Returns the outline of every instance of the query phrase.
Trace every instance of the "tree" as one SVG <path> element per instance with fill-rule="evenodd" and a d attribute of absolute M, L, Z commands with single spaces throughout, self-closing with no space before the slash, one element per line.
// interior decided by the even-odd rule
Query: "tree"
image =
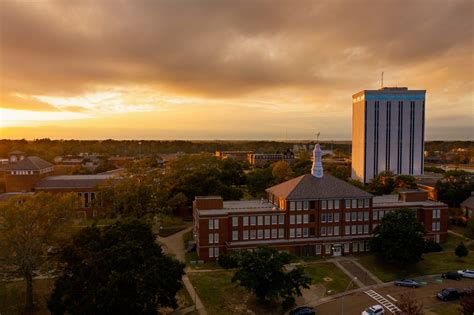
<path fill-rule="evenodd" d="M 75 210 L 79 208 L 79 198 L 74 194 L 55 195 L 48 193 L 40 193 L 30 196 L 24 195 L 10 199 L 7 203 L 0 205 L 0 252 L 6 255 L 6 260 L 18 267 L 26 283 L 26 298 L 25 305 L 26 309 L 34 309 L 33 288 L 33 274 L 48 260 L 48 253 L 69 237 L 72 220 Z"/>
<path fill-rule="evenodd" d="M 472 190 L 474 192 L 474 182 L 471 178 L 470 173 L 460 170 L 453 171 L 449 171 L 444 174 L 444 178 L 436 183 L 435 187 L 438 192 L 438 199 L 443 202 L 447 203 L 451 207 L 459 207 L 459 204 L 470 196 Z"/>
<path fill-rule="evenodd" d="M 247 186 L 250 194 L 257 197 L 265 196 L 265 189 L 275 184 L 275 181 L 272 174 L 272 168 L 270 167 L 261 169 L 259 168 L 248 174 L 247 179 Z"/>
<path fill-rule="evenodd" d="M 309 288 L 312 279 L 304 275 L 304 269 L 297 267 L 288 272 L 285 266 L 291 262 L 291 256 L 285 252 L 280 253 L 275 249 L 265 246 L 260 246 L 253 252 L 239 252 L 232 254 L 232 258 L 220 258 L 226 267 L 237 267 L 237 270 L 232 279 L 232 282 L 238 282 L 238 285 L 244 287 L 259 299 L 265 301 L 275 301 L 280 298 L 283 299 L 282 305 L 285 309 L 291 307 L 295 301 L 294 296 L 302 296 L 301 288 Z"/>
<path fill-rule="evenodd" d="M 368 186 L 369 192 L 370 192 L 376 195 L 391 194 L 395 187 L 395 175 L 390 171 L 383 171 L 376 176 L 370 181 Z"/>
<path fill-rule="evenodd" d="M 175 296 L 177 291 L 182 287 L 181 281 L 184 265 L 163 254 L 161 248 L 155 241 L 155 237 L 150 226 L 134 219 L 129 221 L 119 222 L 102 230 L 95 226 L 85 228 L 78 233 L 69 244 L 60 251 L 59 258 L 63 267 L 63 275 L 56 280 L 52 294 L 48 303 L 48 307 L 52 314 L 157 314 L 157 306 L 166 306 L 175 308 L 177 304 Z"/>
<path fill-rule="evenodd" d="M 370 247 L 375 253 L 377 257 L 390 264 L 397 265 L 403 267 L 413 264 L 420 261 L 424 248 L 424 244 L 423 235 L 425 231 L 424 227 L 419 223 L 413 210 L 409 209 L 398 209 L 385 215 L 381 223 L 373 230 L 374 236 L 370 241 Z"/>
<path fill-rule="evenodd" d="M 279 161 L 275 163 L 274 163 L 272 167 L 272 174 L 278 184 L 279 183 L 288 180 L 292 178 L 293 172 L 288 162 L 284 161 Z"/>
<path fill-rule="evenodd" d="M 399 175 L 395 177 L 395 181 L 394 184 L 395 188 L 408 189 L 417 189 L 416 178 L 410 175 Z"/>
<path fill-rule="evenodd" d="M 455 251 L 455 255 L 460 258 L 466 257 L 468 254 L 468 248 L 464 245 L 465 244 L 461 241 L 459 245 L 456 247 Z"/>
<path fill-rule="evenodd" d="M 400 315 L 420 315 L 424 314 L 423 309 L 423 304 L 419 303 L 418 302 L 411 294 L 407 293 L 401 295 L 399 299 L 397 304 L 401 311 Z"/>

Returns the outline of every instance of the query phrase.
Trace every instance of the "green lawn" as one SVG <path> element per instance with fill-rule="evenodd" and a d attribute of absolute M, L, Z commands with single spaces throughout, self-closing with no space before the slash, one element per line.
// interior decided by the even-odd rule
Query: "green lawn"
<path fill-rule="evenodd" d="M 464 241 L 466 245 L 466 241 L 465 239 L 452 234 L 449 234 L 448 232 L 447 239 L 444 243 L 441 243 L 442 248 L 447 251 L 451 250 L 455 250 L 455 249 L 459 244 L 462 241 Z"/>
<path fill-rule="evenodd" d="M 206 309 L 209 314 L 217 315 L 238 314 L 247 314 L 247 308 L 257 314 L 270 314 L 275 313 L 278 309 L 278 305 L 265 306 L 258 303 L 254 297 L 243 288 L 235 286 L 237 284 L 230 282 L 234 271 L 223 271 L 204 272 L 198 273 L 189 273 L 188 275 L 193 285 L 197 288 L 197 292 Z"/>
<path fill-rule="evenodd" d="M 377 260 L 373 254 L 364 255 L 359 257 L 358 261 L 369 270 L 375 274 L 378 278 L 385 282 L 389 282 L 399 278 L 408 277 L 412 277 L 435 274 L 439 274 L 444 272 L 470 268 L 474 265 L 474 254 L 472 253 L 462 260 L 458 259 L 453 252 L 440 252 L 422 255 L 424 259 L 413 266 L 406 269 L 397 268 L 383 263 Z"/>
<path fill-rule="evenodd" d="M 17 282 L 0 282 L 0 314 L 23 314 L 24 303 L 25 299 L 25 284 L 22 280 Z M 50 314 L 46 306 L 48 299 L 54 286 L 54 279 L 43 279 L 39 280 L 34 280 L 33 284 L 34 296 L 34 300 L 38 309 L 30 314 L 41 315 L 45 314 Z"/>
<path fill-rule="evenodd" d="M 315 264 L 308 265 L 304 267 L 304 268 L 308 276 L 312 277 L 312 284 L 323 284 L 326 288 L 328 294 L 333 294 L 343 292 L 345 291 L 350 282 L 350 278 L 340 270 L 337 266 L 332 263 L 317 263 Z M 324 277 L 328 277 L 332 279 L 332 281 L 324 281 Z M 351 284 L 351 288 L 357 288 L 357 284 Z"/>

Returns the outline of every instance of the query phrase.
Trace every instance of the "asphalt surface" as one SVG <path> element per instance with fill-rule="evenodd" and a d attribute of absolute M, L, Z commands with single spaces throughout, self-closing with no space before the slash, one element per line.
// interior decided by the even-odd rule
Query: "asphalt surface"
<path fill-rule="evenodd" d="M 421 284 L 420 288 L 413 288 L 399 287 L 394 285 L 390 285 L 364 290 L 347 295 L 343 298 L 341 297 L 315 307 L 316 314 L 321 315 L 334 315 L 341 314 L 341 305 L 344 304 L 344 315 L 360 315 L 362 311 L 372 305 L 381 304 L 369 296 L 363 291 L 373 290 L 397 306 L 397 304 L 392 298 L 398 300 L 403 293 L 408 293 L 418 301 L 423 304 L 423 308 L 427 311 L 432 311 L 447 303 L 459 303 L 459 301 L 444 302 L 440 301 L 436 298 L 436 294 L 444 288 L 451 287 L 459 289 L 474 288 L 474 279 L 462 279 L 461 281 L 451 280 L 445 280 L 439 277 L 424 277 L 415 279 Z M 390 315 L 391 312 L 385 309 L 385 314 Z"/>

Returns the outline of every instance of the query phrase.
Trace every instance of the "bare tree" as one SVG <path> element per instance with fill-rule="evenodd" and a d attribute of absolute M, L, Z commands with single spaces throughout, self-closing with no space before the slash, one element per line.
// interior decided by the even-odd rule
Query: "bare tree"
<path fill-rule="evenodd" d="M 470 294 L 468 295 L 467 295 L 461 300 L 460 305 L 461 306 L 460 310 L 460 314 L 465 315 L 470 315 L 474 314 L 474 294 Z"/>
<path fill-rule="evenodd" d="M 422 303 L 418 303 L 416 299 L 411 295 L 408 293 L 406 293 L 401 295 L 397 303 L 399 308 L 401 309 L 401 313 L 398 314 L 401 315 L 423 315 L 424 313 L 422 309 L 423 309 L 423 305 Z"/>

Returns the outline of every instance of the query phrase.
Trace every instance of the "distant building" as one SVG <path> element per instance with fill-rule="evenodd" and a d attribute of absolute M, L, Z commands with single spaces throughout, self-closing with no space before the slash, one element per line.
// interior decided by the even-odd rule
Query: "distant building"
<path fill-rule="evenodd" d="M 34 190 L 35 185 L 39 180 L 52 174 L 54 170 L 54 165 L 36 156 L 31 156 L 27 157 L 10 154 L 10 163 L 4 166 L 2 170 L 4 172 L 6 192 L 29 192 Z"/>
<path fill-rule="evenodd" d="M 383 171 L 391 171 L 396 174 L 419 175 L 423 174 L 424 159 L 425 96 L 426 90 L 409 90 L 405 87 L 397 88 L 386 87 L 379 90 L 364 90 L 352 96 L 353 107 L 352 126 L 352 178 L 366 183 Z"/>
<path fill-rule="evenodd" d="M 216 157 L 220 159 L 225 159 L 230 158 L 241 161 L 247 161 L 247 158 L 249 154 L 253 154 L 253 151 L 216 151 L 215 154 Z"/>
<path fill-rule="evenodd" d="M 256 166 L 262 166 L 267 164 L 276 162 L 281 161 L 285 161 L 289 163 L 290 163 L 294 162 L 295 158 L 295 156 L 293 152 L 291 152 L 288 148 L 288 150 L 282 153 L 276 152 L 278 153 L 258 153 L 248 154 L 248 156 L 247 156 L 249 164 Z"/>
<path fill-rule="evenodd" d="M 474 210 L 474 192 L 471 192 L 471 196 L 469 197 L 460 204 L 460 207 L 463 212 L 463 215 L 468 219 L 472 218 L 472 214 Z"/>
<path fill-rule="evenodd" d="M 394 195 L 376 197 L 336 177 L 323 173 L 321 158 L 322 152 L 318 144 L 314 151 L 312 174 L 303 175 L 267 189 L 267 199 L 250 201 L 224 201 L 218 196 L 196 197 L 193 203 L 193 232 L 199 258 L 206 261 L 216 259 L 220 253 L 227 253 L 237 250 L 252 250 L 262 243 L 299 256 L 339 256 L 354 253 L 361 253 L 369 251 L 369 241 L 372 236 L 372 232 L 386 214 L 396 209 L 409 208 L 415 211 L 417 217 L 427 230 L 426 238 L 439 242 L 446 240 L 448 214 L 446 205 L 440 202 L 428 200 L 426 193 L 421 191 L 409 191 Z"/>

